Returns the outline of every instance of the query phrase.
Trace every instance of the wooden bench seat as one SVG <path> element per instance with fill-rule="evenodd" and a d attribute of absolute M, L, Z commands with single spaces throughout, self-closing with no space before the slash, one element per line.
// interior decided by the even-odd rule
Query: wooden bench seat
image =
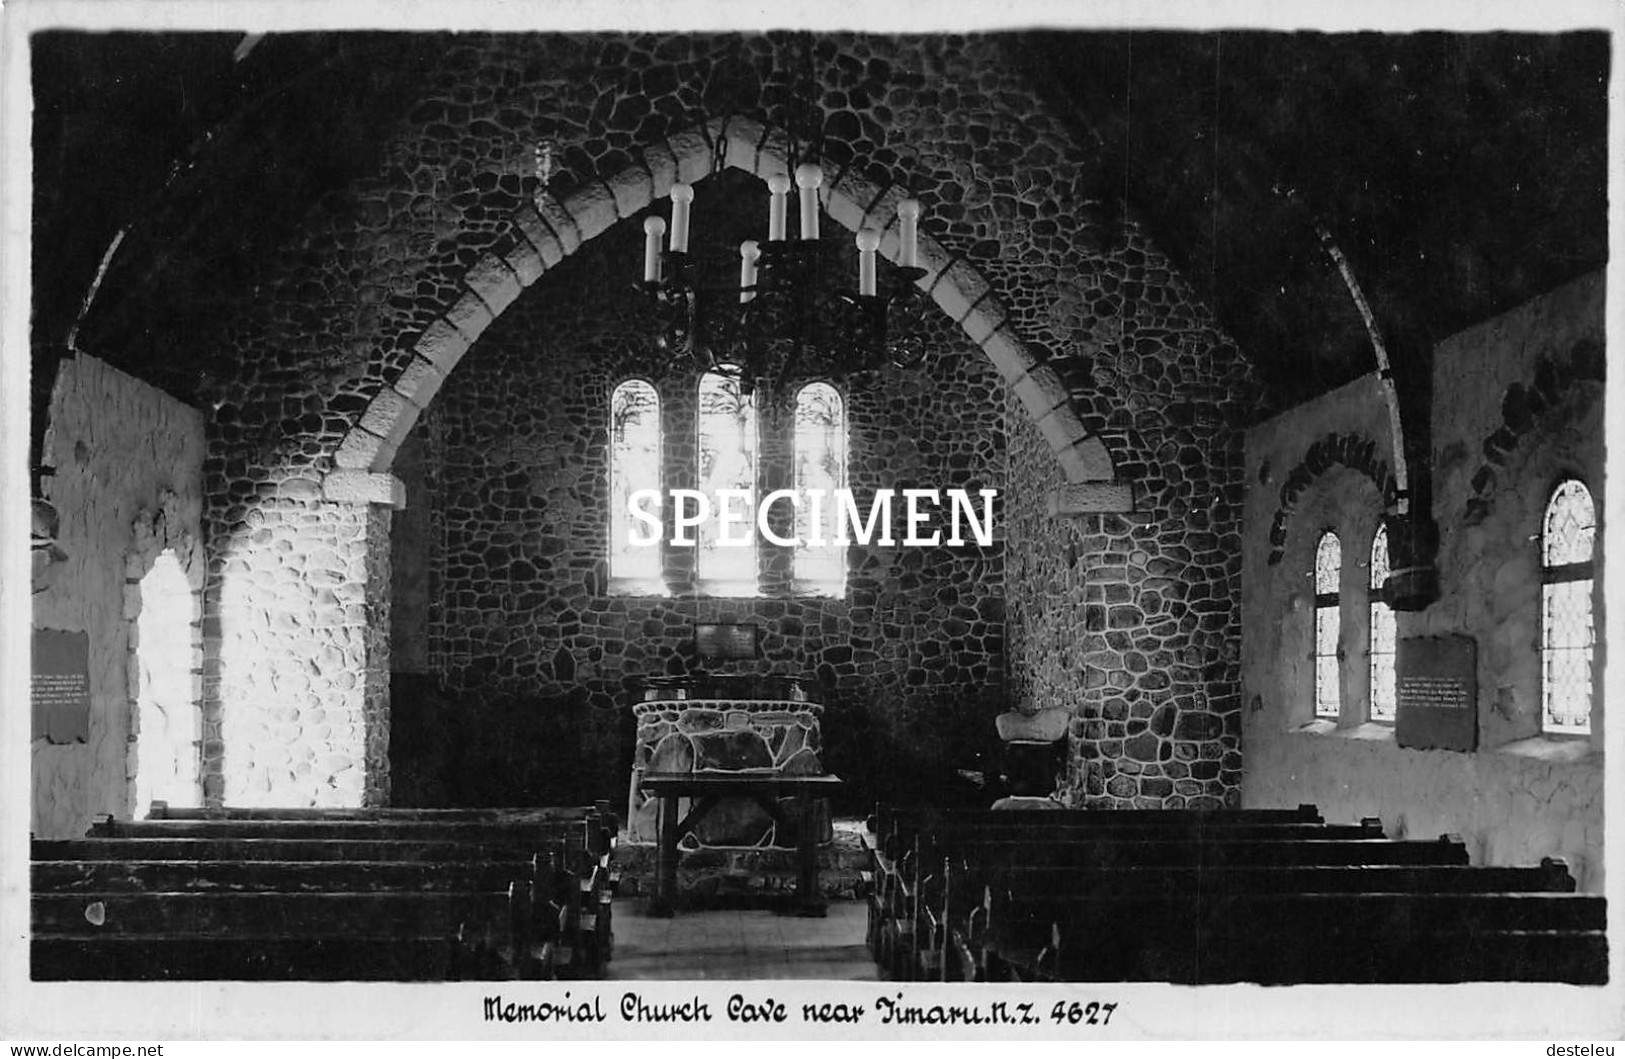
<path fill-rule="evenodd" d="M 915 974 L 951 973 L 952 931 L 965 932 L 972 914 L 984 906 L 987 893 L 1009 893 L 1036 904 L 1047 896 L 1063 901 L 1102 901 L 1125 898 L 1161 901 L 1172 907 L 1199 894 L 1215 899 L 1228 895 L 1317 894 L 1424 894 L 1573 893 L 1576 883 L 1563 861 L 1547 858 L 1537 867 L 1476 867 L 1461 865 L 1338 865 L 1207 867 L 1139 867 L 1080 872 L 1076 869 L 999 864 L 951 864 L 917 881 L 916 916 L 911 934 L 918 937 Z"/>
<path fill-rule="evenodd" d="M 269 933 L 316 938 L 325 932 L 379 936 L 423 934 L 452 938 L 464 924 L 482 928 L 507 924 L 512 914 L 509 890 L 496 891 L 350 892 L 283 893 L 275 892 L 121 892 L 35 893 L 31 911 L 35 934 L 98 936 L 117 934 L 183 934 L 196 937 L 227 937 Z"/>
<path fill-rule="evenodd" d="M 118 977 L 100 966 L 81 965 L 79 975 L 67 972 L 71 959 L 101 953 L 140 979 L 248 977 L 300 977 L 314 968 L 320 977 L 384 979 L 398 972 L 404 980 L 543 977 L 550 968 L 552 941 L 531 934 L 529 884 L 514 883 L 502 891 L 251 893 L 238 892 L 34 893 L 31 903 L 31 951 L 41 962 L 32 972 L 36 978 L 61 977 Z M 312 950 L 322 953 L 347 952 L 338 969 L 325 969 Z M 400 966 L 398 955 L 415 952 L 427 961 L 423 968 Z"/>
<path fill-rule="evenodd" d="M 584 820 L 593 815 L 607 816 L 609 812 L 607 801 L 591 806 L 434 808 L 357 807 L 353 808 L 299 807 L 229 807 L 211 808 L 170 806 L 167 802 L 154 801 L 145 816 L 145 820 L 218 820 L 411 821 L 462 821 L 569 822 Z"/>
<path fill-rule="evenodd" d="M 1544 858 L 1539 866 L 1475 866 L 1458 864 L 1258 865 L 1147 867 L 1123 867 L 1082 874 L 1071 868 L 1002 864 L 971 864 L 962 860 L 951 869 L 959 889 L 974 893 L 978 903 L 985 887 L 1027 894 L 1159 893 L 1173 895 L 1204 891 L 1271 893 L 1336 893 L 1575 892 L 1576 882 L 1563 860 Z"/>
<path fill-rule="evenodd" d="M 88 837 L 115 838 L 340 839 L 372 838 L 393 841 L 471 842 L 481 844 L 530 844 L 537 847 L 549 841 L 575 841 L 585 847 L 588 838 L 582 821 L 378 820 L 122 820 L 102 817 L 87 831 Z"/>
<path fill-rule="evenodd" d="M 1140 980 L 1199 985 L 1249 982 L 1267 985 L 1355 983 L 1448 983 L 1478 981 L 1541 981 L 1596 985 L 1607 981 L 1607 939 L 1602 931 L 1546 931 L 1484 930 L 1411 934 L 1403 939 L 1364 940 L 1333 931 L 1308 942 L 1295 937 L 1285 946 L 1258 939 L 1232 946 L 1208 943 L 1198 954 L 1177 950 L 1156 951 L 1154 957 L 1140 954 L 1140 972 L 1127 971 L 1109 959 L 1093 958 L 1083 939 L 1055 925 L 1047 930 L 1033 923 L 995 930 L 989 940 L 984 981 L 1062 981 L 1077 982 Z M 971 948 L 959 944 L 956 951 L 969 957 Z"/>
<path fill-rule="evenodd" d="M 321 860 L 435 862 L 482 861 L 513 859 L 515 852 L 527 855 L 537 852 L 535 844 L 522 842 L 469 842 L 367 839 L 101 838 L 34 840 L 31 847 L 33 860 L 120 860 L 143 861 L 163 860 L 212 861 L 232 859 L 252 861 L 317 861 Z"/>
<path fill-rule="evenodd" d="M 934 864 L 947 855 L 982 862 L 1058 866 L 1095 869 L 1141 866 L 1231 866 L 1469 864 L 1468 853 L 1460 839 L 1446 838 L 1430 841 L 1405 841 L 1376 838 L 1354 839 L 1233 839 L 1211 835 L 1198 840 L 1108 836 L 1075 836 L 1031 840 L 952 835 L 918 839 L 915 857 L 919 863 Z M 905 861 L 901 868 L 906 873 L 911 866 Z"/>
<path fill-rule="evenodd" d="M 599 977 L 611 952 L 608 856 L 615 822 L 600 807 L 560 810 L 195 810 L 174 812 L 157 803 L 151 820 L 98 819 L 89 838 L 32 843 L 36 976 L 75 977 L 428 980 L 463 977 Z M 75 961 L 102 958 L 108 966 L 149 971 L 74 973 Z M 256 946 L 271 955 L 255 959 Z"/>
<path fill-rule="evenodd" d="M 991 921 L 1027 920 L 1045 923 L 1062 922 L 1100 937 L 1114 937 L 1126 931 L 1177 938 L 1188 937 L 1199 931 L 1210 936 L 1268 935 L 1340 928 L 1368 936 L 1389 932 L 1447 932 L 1497 928 L 1515 930 L 1598 930 L 1606 927 L 1605 903 L 1600 896 L 1556 893 L 1262 893 L 1208 891 L 1176 895 L 1123 893 L 1078 895 L 989 894 L 986 904 Z"/>
<path fill-rule="evenodd" d="M 1042 976 L 1062 980 L 1148 980 L 1202 983 L 1233 981 L 1315 981 L 1446 980 L 1472 960 L 1491 968 L 1510 958 L 1492 954 L 1451 956 L 1449 971 L 1428 967 L 1439 951 L 1455 952 L 1466 938 L 1508 933 L 1520 938 L 1601 935 L 1607 923 L 1603 898 L 1565 893 L 1336 893 L 1206 893 L 1178 898 L 1132 895 L 1075 897 L 988 894 L 985 907 L 970 917 L 965 942 L 973 956 L 980 948 L 984 965 L 1025 966 Z M 1524 966 L 1525 977 L 1542 977 L 1542 964 Z M 1504 978 L 1511 963 L 1493 973 Z"/>
<path fill-rule="evenodd" d="M 185 835 L 193 832 L 162 826 L 187 823 L 212 825 L 195 833 L 241 835 L 248 837 L 324 837 L 323 829 L 309 825 L 336 825 L 332 837 L 347 837 L 352 829 L 381 824 L 383 834 L 459 840 L 466 830 L 481 828 L 497 832 L 513 830 L 549 840 L 562 840 L 577 844 L 594 855 L 608 855 L 620 823 L 604 801 L 589 807 L 523 807 L 436 809 L 350 808 L 268 808 L 262 807 L 174 808 L 155 800 L 145 820 L 121 820 L 108 816 L 99 817 L 90 834 L 137 836 Z"/>
<path fill-rule="evenodd" d="M 1373 820 L 1324 832 L 1324 820 L 1315 805 L 1303 804 L 1291 809 L 1199 810 L 947 810 L 931 807 L 898 807 L 882 803 L 869 819 L 864 839 L 874 862 L 875 886 L 868 899 L 866 941 L 881 965 L 893 966 L 906 957 L 915 919 L 912 892 L 918 872 L 913 855 L 919 839 L 982 837 L 1009 840 L 1069 840 L 1075 837 L 1114 838 L 1119 835 L 1191 838 L 1221 831 L 1235 837 L 1271 837 L 1279 827 L 1312 828 L 1322 837 L 1380 837 L 1380 824 Z M 893 944 L 904 935 L 903 945 Z"/>
<path fill-rule="evenodd" d="M 1379 821 L 1372 820 L 1350 825 L 1314 824 L 1230 824 L 1218 826 L 1199 820 L 1165 822 L 1152 827 L 1131 827 L 1121 824 L 1021 822 L 961 823 L 946 821 L 933 828 L 913 835 L 895 833 L 889 840 L 882 839 L 882 847 L 890 856 L 900 856 L 923 835 L 938 846 L 965 839 L 980 841 L 1069 841 L 1089 839 L 1113 841 L 1206 841 L 1380 839 L 1385 837 Z"/>
<path fill-rule="evenodd" d="M 525 859 L 462 862 L 303 860 L 298 861 L 188 860 L 96 860 L 37 861 L 31 865 L 32 890 L 39 893 L 111 892 L 115 893 L 166 892 L 185 890 L 217 892 L 318 892 L 335 890 L 361 893 L 395 890 L 414 892 L 505 889 L 509 882 L 532 876 L 536 866 Z"/>
<path fill-rule="evenodd" d="M 1222 815 L 1127 811 L 1095 821 L 1067 822 L 1086 813 L 881 811 L 876 818 L 898 841 L 872 836 L 878 888 L 871 904 L 870 940 L 889 976 L 947 980 L 1158 981 L 1197 984 L 1225 982 L 1446 982 L 1482 980 L 1606 981 L 1605 900 L 1578 893 L 1565 864 L 1549 859 L 1534 867 L 1472 867 L 1461 840 L 1399 841 L 1383 838 L 1378 821 L 1326 826 L 1310 805 L 1259 820 L 1217 822 Z"/>
<path fill-rule="evenodd" d="M 1013 819 L 1135 827 L 1198 822 L 1219 826 L 1249 824 L 1314 824 L 1325 822 L 1317 807 L 1311 804 L 1302 804 L 1295 808 L 1129 810 L 1125 809 L 1086 809 L 1002 810 L 945 809 L 925 806 L 895 806 L 882 804 L 868 820 L 868 830 L 882 835 L 898 827 L 913 832 L 928 830 L 946 821 L 971 823 L 980 822 L 999 823 Z"/>
<path fill-rule="evenodd" d="M 976 944 L 957 937 L 952 950 L 983 981 L 1150 981 L 1197 984 L 1421 983 L 1483 981 L 1546 981 L 1596 985 L 1607 981 L 1607 935 L 1601 930 L 1513 930 L 1497 928 L 1425 931 L 1371 937 L 1329 926 L 1311 933 L 1230 935 L 1203 938 L 1201 944 L 1172 947 L 1142 943 L 1129 953 L 1100 949 L 1096 941 L 1071 925 L 1025 922 L 990 928 L 979 957 Z"/>
<path fill-rule="evenodd" d="M 166 935 L 34 937 L 30 944 L 30 975 L 36 981 L 89 980 L 155 981 L 203 980 L 416 981 L 453 981 L 503 978 L 490 960 L 461 950 L 455 937 L 419 936 L 297 938 L 246 935 L 235 938 L 203 938 Z"/>

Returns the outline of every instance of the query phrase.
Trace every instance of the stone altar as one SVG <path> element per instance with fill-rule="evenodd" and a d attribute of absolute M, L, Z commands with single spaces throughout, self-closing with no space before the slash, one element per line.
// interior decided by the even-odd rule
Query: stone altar
<path fill-rule="evenodd" d="M 815 775 L 824 772 L 820 759 L 822 705 L 809 700 L 808 683 L 793 677 L 734 674 L 696 674 L 683 677 L 650 678 L 643 683 L 640 700 L 631 705 L 636 723 L 635 750 L 629 790 L 627 841 L 648 844 L 656 840 L 656 801 L 641 790 L 641 777 L 648 772 L 695 772 Z M 747 798 L 731 798 L 708 814 L 683 841 L 682 849 L 788 849 L 796 845 L 792 836 L 777 836 L 773 818 Z M 820 842 L 832 837 L 828 813 L 820 813 Z"/>

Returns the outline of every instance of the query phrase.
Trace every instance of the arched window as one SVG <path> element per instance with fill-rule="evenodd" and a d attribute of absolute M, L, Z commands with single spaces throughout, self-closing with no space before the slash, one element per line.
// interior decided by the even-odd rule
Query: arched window
<path fill-rule="evenodd" d="M 757 416 L 753 394 L 742 394 L 736 377 L 710 371 L 701 375 L 698 391 L 697 488 L 715 508 L 698 527 L 695 575 L 700 590 L 715 595 L 749 596 L 758 594 L 756 503 L 757 459 Z"/>
<path fill-rule="evenodd" d="M 1542 590 L 1541 631 L 1543 732 L 1580 735 L 1590 734 L 1594 632 L 1592 600 L 1596 518 L 1591 492 L 1578 479 L 1568 478 L 1557 484 L 1545 509 L 1542 532 Z"/>
<path fill-rule="evenodd" d="M 1395 615 L 1387 600 L 1386 583 L 1390 570 L 1386 526 L 1379 525 L 1372 542 L 1370 565 L 1370 648 L 1370 721 L 1392 724 L 1396 718 L 1396 686 L 1395 661 L 1397 630 Z"/>
<path fill-rule="evenodd" d="M 1336 533 L 1328 531 L 1322 535 L 1317 546 L 1314 563 L 1315 603 L 1314 643 L 1315 679 L 1315 717 L 1336 720 L 1340 712 L 1339 667 L 1337 654 L 1340 629 L 1340 607 L 1339 584 L 1341 566 L 1340 543 Z"/>
<path fill-rule="evenodd" d="M 610 576 L 621 590 L 663 593 L 661 539 L 663 534 L 659 526 L 633 517 L 628 504 L 633 494 L 641 490 L 656 490 L 656 497 L 638 506 L 658 519 L 662 515 L 659 494 L 661 486 L 661 434 L 659 397 L 654 387 L 642 379 L 630 379 L 615 387 L 610 400 Z"/>
<path fill-rule="evenodd" d="M 846 547 L 832 543 L 836 535 L 836 490 L 846 487 L 846 429 L 843 398 L 828 383 L 814 382 L 800 388 L 795 399 L 793 452 L 794 487 L 798 495 L 795 522 L 795 536 L 799 542 L 794 557 L 794 576 L 799 589 L 821 595 L 840 596 L 845 592 Z M 822 494 L 815 511 L 808 498 L 810 493 Z"/>

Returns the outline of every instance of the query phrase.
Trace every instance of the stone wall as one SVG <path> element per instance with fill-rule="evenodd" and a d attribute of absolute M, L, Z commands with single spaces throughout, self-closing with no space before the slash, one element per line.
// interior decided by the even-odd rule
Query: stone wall
<path fill-rule="evenodd" d="M 244 529 L 212 551 L 221 590 L 209 603 L 205 624 L 218 648 L 206 671 L 222 709 L 206 713 L 205 786 L 207 794 L 230 805 L 350 806 L 388 802 L 388 511 L 371 505 L 324 502 L 314 490 L 302 498 L 284 482 L 281 498 L 265 500 L 244 516 Z"/>
<path fill-rule="evenodd" d="M 814 679 L 824 708 L 825 766 L 851 780 L 853 805 L 929 782 L 968 760 L 977 739 L 989 741 L 1004 701 L 1003 544 L 938 548 L 853 546 L 844 598 L 794 596 L 777 556 L 763 560 L 765 598 L 694 598 L 690 554 L 667 547 L 668 597 L 617 594 L 608 583 L 608 408 L 611 388 L 645 363 L 627 351 L 648 340 L 627 298 L 641 255 L 642 231 L 626 224 L 584 248 L 506 312 L 469 352 L 413 438 L 425 449 L 423 489 L 408 502 L 430 508 L 432 549 L 412 554 L 410 537 L 397 539 L 396 584 L 431 585 L 429 657 L 446 690 L 457 751 L 433 765 L 460 774 L 464 798 L 479 801 L 622 799 L 631 762 L 630 681 L 693 671 L 760 672 Z M 924 369 L 855 384 L 845 394 L 849 431 L 848 481 L 863 511 L 876 488 L 1004 489 L 1003 384 L 978 349 L 937 313 L 928 324 L 932 352 Z M 665 488 L 693 486 L 695 375 L 661 378 Z M 693 625 L 716 620 L 759 624 L 761 656 L 757 662 L 704 662 L 695 654 Z M 786 436 L 762 446 L 760 493 L 783 484 Z M 763 414 L 764 436 L 789 429 Z M 901 505 L 893 510 L 894 536 L 904 536 Z M 697 207 L 695 226 L 723 221 Z"/>
<path fill-rule="evenodd" d="M 1422 615 L 1419 635 L 1461 631 L 1478 640 L 1482 743 L 1495 747 L 1539 732 L 1539 585 L 1541 521 L 1551 490 L 1563 474 L 1579 474 L 1593 495 L 1600 524 L 1605 517 L 1607 486 L 1604 446 L 1604 275 L 1597 272 L 1439 344 L 1435 353 L 1432 432 L 1435 487 L 1434 513 L 1440 527 L 1439 567 L 1444 584 L 1441 600 Z M 1607 620 L 1603 589 L 1607 557 L 1599 550 L 1593 607 L 1599 631 Z M 1606 643 L 1599 634 L 1593 700 L 1601 702 Z M 1593 744 L 1600 752 L 1605 710 L 1593 713 Z"/>
<path fill-rule="evenodd" d="M 819 38 L 814 58 L 825 121 L 821 155 L 833 228 L 876 227 L 885 260 L 896 256 L 896 203 L 909 194 L 925 203 L 920 252 L 932 301 L 943 310 L 940 350 L 982 356 L 1008 387 L 963 404 L 1002 419 L 1008 399 L 1040 440 L 1020 462 L 1021 503 L 1041 506 L 1063 484 L 1067 510 L 1122 510 L 1132 488 L 1141 517 L 1048 526 L 1034 507 L 1009 595 L 1024 597 L 1021 704 L 1077 703 L 1079 753 L 1100 753 L 1149 785 L 1083 766 L 1068 783 L 1076 798 L 1188 798 L 1234 790 L 1238 766 L 1223 718 L 1236 708 L 1234 413 L 1255 403 L 1246 363 L 1106 185 L 1089 132 L 1037 106 L 998 35 L 877 36 L 837 34 Z M 252 552 L 253 516 L 311 532 L 285 541 L 295 556 L 324 543 L 344 517 L 320 507 L 328 474 L 387 471 L 421 413 L 471 370 L 459 364 L 576 256 L 632 224 L 679 179 L 703 179 L 719 146 L 731 166 L 759 176 L 784 168 L 783 103 L 802 66 L 790 35 L 522 35 L 448 34 L 364 176 L 330 195 L 286 245 L 243 281 L 243 303 L 215 307 L 220 329 L 186 336 L 212 367 L 201 388 L 210 407 L 207 532 L 224 549 L 211 566 L 210 615 L 221 616 L 226 563 Z M 839 693 L 828 701 L 829 764 L 877 775 L 915 735 L 951 723 L 987 727 L 925 699 L 938 686 L 951 700 L 992 679 L 1000 613 L 973 609 L 969 586 L 999 583 L 998 561 L 902 551 L 895 561 L 876 555 L 847 602 L 610 601 L 573 556 L 565 596 L 537 569 L 536 589 L 507 599 L 444 584 L 443 656 L 427 660 L 461 695 L 493 693 L 456 737 L 474 748 L 464 767 L 504 800 L 612 789 L 596 751 L 629 738 L 607 711 L 623 673 L 603 668 L 584 639 L 600 633 L 606 657 L 636 629 L 673 641 L 697 619 L 760 618 L 792 629 L 771 662 L 793 672 L 828 664 Z M 211 621 L 205 686 L 210 719 L 276 710 L 244 721 L 260 731 L 323 726 L 231 674 L 224 627 Z M 349 629 L 347 609 L 314 586 L 293 590 L 301 562 L 251 554 L 262 579 L 240 603 L 259 614 L 243 635 L 283 643 L 263 622 L 290 598 L 320 629 Z M 574 466 L 589 466 L 603 375 L 564 396 Z M 988 674 L 924 654 L 937 639 L 910 622 L 964 623 Z M 327 671 L 288 678 L 338 709 L 348 727 L 353 692 Z M 550 485 L 529 519 L 588 509 L 588 486 Z M 944 603 L 898 602 L 883 590 L 889 580 L 954 588 Z M 853 426 L 916 413 L 906 390 L 884 407 L 852 405 Z M 1144 772 L 1183 760 L 1219 762 L 1205 778 Z M 906 445 L 875 482 L 892 487 L 911 471 Z M 557 432 L 522 421 L 522 401 L 503 430 L 521 439 Z M 534 744 L 560 748 L 560 769 L 535 764 Z M 253 783 L 290 764 L 268 748 Z M 1099 622 L 1086 650 L 1073 647 L 1079 618 Z M 623 292 L 635 248 L 608 273 Z M 939 457 L 920 436 L 921 471 Z M 592 550 L 572 522 L 567 545 Z M 1062 564 L 1069 542 L 1090 558 Z M 527 330 L 559 338 L 550 319 Z M 515 624 L 515 605 L 539 616 Z M 944 756 L 937 739 L 919 760 Z"/>
<path fill-rule="evenodd" d="M 90 726 L 88 743 L 56 745 L 37 739 L 32 746 L 33 793 L 30 826 L 37 838 L 81 836 L 95 814 L 131 815 L 134 715 L 132 636 L 140 604 L 139 582 L 165 548 L 173 550 L 194 591 L 201 591 L 204 574 L 200 537 L 204 435 L 202 417 L 193 409 L 87 355 L 62 360 L 53 390 L 43 460 L 50 472 L 43 480 L 43 491 L 60 513 L 59 545 L 67 556 L 49 588 L 33 597 L 33 627 L 89 634 Z M 201 635 L 195 623 L 177 632 L 197 655 Z"/>
<path fill-rule="evenodd" d="M 1058 795 L 1069 804 L 1091 807 L 1201 807 L 1236 803 L 1241 780 L 1239 680 L 1242 468 L 1240 423 L 1255 411 L 1256 393 L 1246 364 L 1175 272 L 1133 230 L 1106 266 L 1069 279 L 1072 352 L 1082 354 L 1088 388 L 1073 390 L 1084 427 L 1105 440 L 1121 479 L 1133 485 L 1134 512 L 1057 518 L 1053 499 L 1065 484 L 1061 471 L 1018 401 L 1008 402 L 1007 592 L 1013 706 L 1026 712 L 1057 706 L 1072 711 L 1073 760 Z"/>
<path fill-rule="evenodd" d="M 1603 883 L 1601 726 L 1597 710 L 1591 741 L 1539 737 L 1539 525 L 1549 491 L 1562 471 L 1581 474 L 1603 510 L 1602 277 L 1596 274 L 1440 343 L 1435 351 L 1432 431 L 1433 515 L 1439 526 L 1441 599 L 1422 612 L 1396 614 L 1399 638 L 1460 633 L 1477 642 L 1479 751 L 1471 754 L 1398 748 L 1391 727 L 1360 723 L 1368 700 L 1368 559 L 1372 536 L 1390 493 L 1382 487 L 1390 426 L 1376 377 L 1366 377 L 1264 423 L 1248 434 L 1244 609 L 1247 776 L 1244 803 L 1260 806 L 1315 802 L 1330 821 L 1380 815 L 1390 835 L 1425 838 L 1448 832 L 1463 835 L 1477 863 L 1524 864 L 1552 855 L 1566 858 L 1583 889 L 1598 891 Z M 1313 722 L 1313 589 L 1308 575 L 1317 538 L 1327 528 L 1338 531 L 1343 548 L 1342 605 L 1344 722 Z M 1332 435 L 1359 440 L 1340 444 L 1344 459 L 1317 458 L 1309 485 L 1287 488 L 1306 455 Z M 1294 494 L 1280 544 L 1271 538 L 1287 492 Z M 1604 620 L 1600 587 L 1596 597 L 1598 629 Z"/>

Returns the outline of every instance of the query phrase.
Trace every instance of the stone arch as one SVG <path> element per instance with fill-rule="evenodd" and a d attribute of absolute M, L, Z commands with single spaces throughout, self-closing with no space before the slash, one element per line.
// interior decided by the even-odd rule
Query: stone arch
<path fill-rule="evenodd" d="M 400 445 L 455 366 L 487 327 L 545 272 L 620 220 L 632 217 L 666 194 L 676 181 L 695 182 L 707 175 L 720 151 L 727 164 L 762 178 L 788 170 L 784 133 L 738 116 L 712 120 L 644 148 L 640 162 L 605 179 L 588 182 L 560 199 L 542 193 L 514 215 L 515 244 L 503 252 L 487 251 L 466 271 L 458 300 L 420 333 L 407 366 L 375 396 L 341 441 L 322 488 L 327 499 L 398 502 L 398 485 L 387 474 Z M 928 274 L 921 284 L 938 306 L 978 344 L 1010 386 L 1045 439 L 1063 471 L 1067 485 L 1050 505 L 1056 514 L 1133 510 L 1132 487 L 1118 480 L 1111 456 L 1101 438 L 1086 431 L 1061 377 L 1035 354 L 1009 323 L 1008 313 L 987 279 L 974 264 L 921 231 L 917 259 Z M 826 211 L 850 232 L 867 226 L 883 232 L 879 253 L 894 261 L 900 247 L 895 210 L 907 192 L 897 185 L 882 187 L 865 178 L 858 163 L 841 166 L 825 161 Z"/>
<path fill-rule="evenodd" d="M 1585 382 L 1604 382 L 1606 373 L 1606 357 L 1601 347 L 1592 339 L 1581 339 L 1570 348 L 1567 360 L 1559 361 L 1547 352 L 1538 358 L 1533 376 L 1528 382 L 1514 382 L 1502 393 L 1500 426 L 1485 437 L 1481 447 L 1483 459 L 1470 480 L 1471 494 L 1463 507 L 1462 522 L 1469 526 L 1480 525 L 1489 514 L 1499 475 L 1505 468 L 1508 457 L 1528 438 L 1542 417 L 1557 407 L 1571 390 Z"/>
<path fill-rule="evenodd" d="M 1368 477 L 1376 487 L 1381 497 L 1384 511 L 1393 511 L 1398 495 L 1398 488 L 1387 461 L 1378 457 L 1378 444 L 1355 433 L 1344 434 L 1333 432 L 1308 445 L 1303 457 L 1287 476 L 1280 492 L 1280 504 L 1275 513 L 1270 532 L 1269 565 L 1278 565 L 1285 554 L 1288 520 L 1295 512 L 1299 498 L 1317 478 L 1335 465 L 1345 466 Z"/>

